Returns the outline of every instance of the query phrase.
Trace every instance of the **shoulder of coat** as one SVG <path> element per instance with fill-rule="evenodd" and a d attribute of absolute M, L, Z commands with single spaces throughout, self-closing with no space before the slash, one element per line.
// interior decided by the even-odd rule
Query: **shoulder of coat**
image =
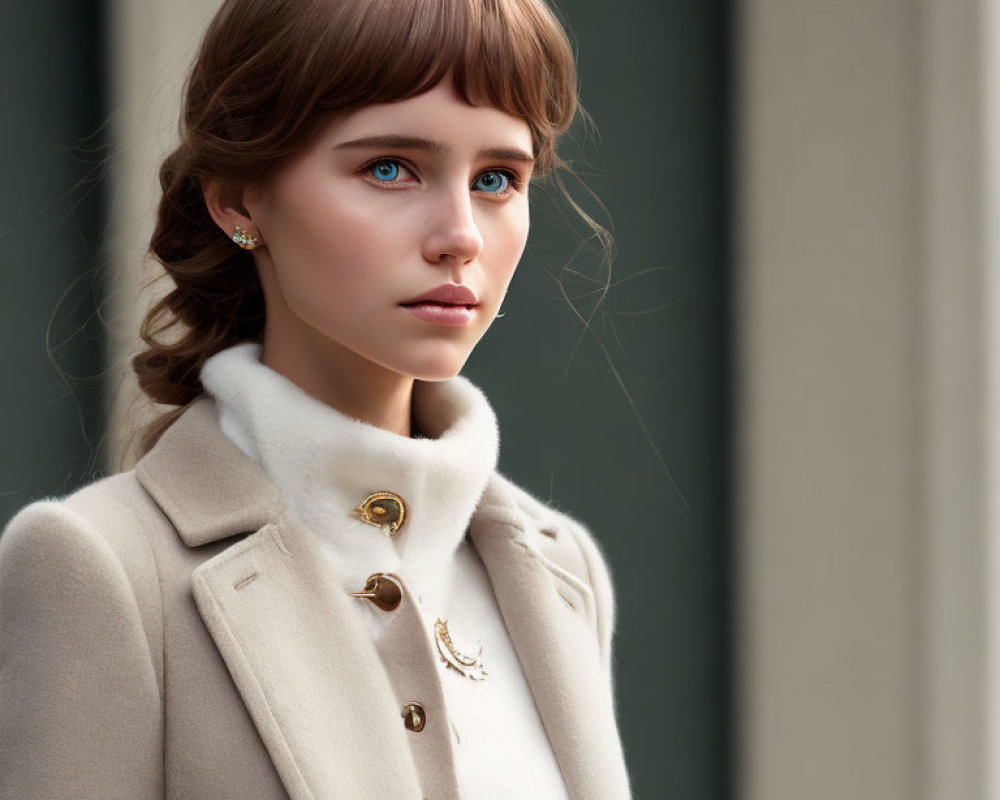
<path fill-rule="evenodd" d="M 110 539 L 123 535 L 135 536 L 137 524 L 147 527 L 154 522 L 165 523 L 166 519 L 148 493 L 137 479 L 133 469 L 109 476 L 83 487 L 62 500 L 67 509 L 87 521 L 90 525 Z"/>
<path fill-rule="evenodd" d="M 157 654 L 162 651 L 161 576 L 152 544 L 153 530 L 172 531 L 165 519 L 131 473 L 122 473 L 95 482 L 66 497 L 40 500 L 22 509 L 10 522 L 0 537 L 0 585 L 6 580 L 11 592 L 27 591 L 23 582 L 28 579 L 52 590 L 39 588 L 40 596 L 62 598 L 72 596 L 59 591 L 59 586 L 85 583 L 98 608 L 104 600 L 118 602 L 130 595 L 146 635 L 158 681 L 162 687 L 162 662 Z M 52 600 L 50 607 L 61 613 L 57 600 Z M 19 583 L 11 579 L 12 575 L 26 576 Z"/>
<path fill-rule="evenodd" d="M 100 479 L 62 498 L 46 498 L 23 508 L 10 522 L 2 538 L 13 532 L 29 546 L 44 552 L 54 547 L 63 547 L 88 541 L 108 550 L 137 583 L 150 576 L 153 565 L 151 538 L 153 532 L 161 529 L 172 534 L 172 527 L 135 477 L 134 472 L 128 471 Z"/>

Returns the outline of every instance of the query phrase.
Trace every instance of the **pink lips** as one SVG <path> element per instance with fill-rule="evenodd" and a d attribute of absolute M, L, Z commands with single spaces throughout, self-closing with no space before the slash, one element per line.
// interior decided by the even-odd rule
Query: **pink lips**
<path fill-rule="evenodd" d="M 474 292 L 464 285 L 444 284 L 428 292 L 399 304 L 419 319 L 430 323 L 447 326 L 460 326 L 468 324 L 472 319 L 479 301 Z"/>

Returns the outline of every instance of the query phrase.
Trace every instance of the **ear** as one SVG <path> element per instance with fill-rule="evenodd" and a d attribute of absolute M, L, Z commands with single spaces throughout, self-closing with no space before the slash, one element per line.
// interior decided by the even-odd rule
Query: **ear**
<path fill-rule="evenodd" d="M 255 246 L 260 243 L 260 233 L 244 203 L 245 188 L 228 186 L 219 177 L 202 178 L 201 185 L 206 206 L 212 218 L 227 237 L 235 240 L 239 231 L 243 234 L 244 240 L 236 242 L 246 248 L 248 242 L 253 240 Z"/>

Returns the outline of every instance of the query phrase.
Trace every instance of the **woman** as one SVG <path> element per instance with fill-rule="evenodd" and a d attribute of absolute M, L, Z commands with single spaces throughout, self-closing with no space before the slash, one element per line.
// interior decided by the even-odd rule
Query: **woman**
<path fill-rule="evenodd" d="M 180 145 L 161 168 L 163 195 L 152 248 L 177 286 L 146 318 L 146 350 L 134 359 L 141 386 L 154 401 L 177 407 L 146 431 L 146 453 L 134 470 L 110 477 L 60 501 L 41 502 L 21 511 L 0 540 L 0 796 L 21 798 L 434 798 L 627 798 L 628 784 L 613 712 L 610 666 L 612 595 L 607 569 L 588 532 L 495 474 L 498 431 L 487 400 L 457 373 L 495 316 L 527 239 L 529 181 L 559 166 L 554 143 L 575 114 L 575 74 L 566 35 L 540 0 L 228 0 L 212 21 L 188 81 Z"/>

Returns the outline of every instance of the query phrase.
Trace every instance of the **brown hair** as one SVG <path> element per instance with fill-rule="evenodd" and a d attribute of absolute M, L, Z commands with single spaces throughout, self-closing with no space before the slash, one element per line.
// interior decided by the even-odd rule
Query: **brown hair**
<path fill-rule="evenodd" d="M 567 129 L 577 110 L 575 63 L 567 35 L 543 0 L 226 0 L 209 26 L 187 81 L 178 148 L 165 159 L 160 171 L 162 197 L 150 248 L 176 286 L 149 311 L 140 330 L 146 348 L 132 360 L 141 388 L 154 402 L 182 407 L 204 392 L 198 375 L 206 359 L 236 342 L 262 339 L 265 302 L 251 255 L 222 235 L 207 211 L 200 182 L 210 176 L 233 186 L 266 177 L 277 165 L 306 145 L 328 114 L 376 103 L 406 99 L 431 89 L 450 73 L 459 94 L 470 103 L 490 105 L 526 120 L 532 132 L 538 175 L 563 166 L 554 148 L 557 137 Z M 179 414 L 180 407 L 160 417 L 141 432 L 140 450 L 145 453 Z"/>

